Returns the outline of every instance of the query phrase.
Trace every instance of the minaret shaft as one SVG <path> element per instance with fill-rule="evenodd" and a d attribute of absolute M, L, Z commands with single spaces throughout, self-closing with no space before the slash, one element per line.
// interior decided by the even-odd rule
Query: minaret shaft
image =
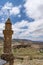
<path fill-rule="evenodd" d="M 9 62 L 13 61 L 11 62 L 13 62 L 14 57 L 12 53 L 12 36 L 13 32 L 12 29 L 12 25 L 10 21 L 10 20 L 9 18 L 5 24 L 5 30 L 3 30 L 4 38 L 4 44 L 3 49 L 3 53 L 1 57 L 3 59 Z"/>
<path fill-rule="evenodd" d="M 11 46 L 12 42 L 12 37 L 13 31 L 11 30 L 3 30 L 4 38 L 4 47 L 3 52 L 6 53 L 12 53 L 12 44 Z"/>

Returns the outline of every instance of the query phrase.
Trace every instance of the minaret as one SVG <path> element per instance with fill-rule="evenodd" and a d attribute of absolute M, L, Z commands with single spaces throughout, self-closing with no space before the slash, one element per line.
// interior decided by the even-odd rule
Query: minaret
<path fill-rule="evenodd" d="M 4 44 L 3 53 L 1 57 L 3 59 L 11 63 L 12 62 L 13 62 L 14 57 L 12 53 L 12 45 L 11 47 L 12 43 L 12 36 L 13 32 L 12 29 L 12 25 L 9 18 L 8 19 L 5 24 L 5 30 L 3 30 L 4 38 Z M 9 64 L 12 65 L 14 64 Z"/>

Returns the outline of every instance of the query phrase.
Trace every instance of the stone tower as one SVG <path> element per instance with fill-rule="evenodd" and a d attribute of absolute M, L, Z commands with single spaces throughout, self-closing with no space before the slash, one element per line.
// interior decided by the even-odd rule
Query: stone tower
<path fill-rule="evenodd" d="M 12 50 L 12 45 L 11 47 L 12 43 L 12 36 L 13 32 L 12 29 L 12 25 L 9 18 L 8 19 L 5 24 L 5 30 L 3 30 L 4 38 L 4 44 L 3 53 L 1 57 L 3 59 L 9 62 L 10 62 L 10 65 L 14 65 L 12 64 L 11 63 L 13 63 L 14 55 L 13 57 Z"/>

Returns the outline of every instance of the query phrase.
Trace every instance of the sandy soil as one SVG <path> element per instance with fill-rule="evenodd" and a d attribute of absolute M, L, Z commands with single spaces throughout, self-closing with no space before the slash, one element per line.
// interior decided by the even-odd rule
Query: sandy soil
<path fill-rule="evenodd" d="M 32 60 L 26 60 L 26 59 L 22 61 L 16 59 L 14 62 L 14 65 L 43 65 L 43 60 L 34 59 Z"/>

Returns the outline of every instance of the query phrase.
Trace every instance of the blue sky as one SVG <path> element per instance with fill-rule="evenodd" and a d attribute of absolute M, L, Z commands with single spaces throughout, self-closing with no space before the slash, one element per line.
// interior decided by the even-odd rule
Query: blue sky
<path fill-rule="evenodd" d="M 43 0 L 1 0 L 0 3 L 0 36 L 3 37 L 3 32 L 2 32 L 4 28 L 5 24 L 5 22 L 6 22 L 9 17 L 12 23 L 12 28 L 14 32 L 13 37 L 14 38 L 23 39 L 27 39 L 35 41 L 43 41 Z"/>

